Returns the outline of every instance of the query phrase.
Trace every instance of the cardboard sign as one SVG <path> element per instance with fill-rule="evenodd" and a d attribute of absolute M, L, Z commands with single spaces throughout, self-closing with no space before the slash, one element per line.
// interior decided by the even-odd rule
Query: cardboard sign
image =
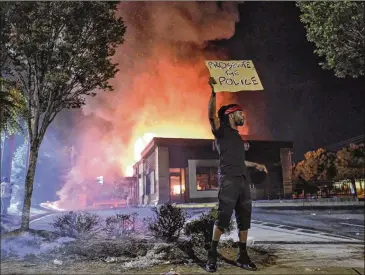
<path fill-rule="evenodd" d="M 210 73 L 210 76 L 216 80 L 217 84 L 214 85 L 215 92 L 228 92 L 251 91 L 259 91 L 264 89 L 262 85 L 256 70 L 251 60 L 243 60 L 237 61 L 232 60 L 228 61 L 205 61 L 207 67 Z"/>

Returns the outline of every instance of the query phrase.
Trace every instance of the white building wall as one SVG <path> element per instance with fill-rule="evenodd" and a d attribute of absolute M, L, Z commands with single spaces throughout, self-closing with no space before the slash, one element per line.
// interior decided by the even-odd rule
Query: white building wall
<path fill-rule="evenodd" d="M 158 195 L 156 196 L 158 197 L 157 202 L 160 204 L 162 204 L 170 201 L 169 170 L 169 155 L 168 148 L 164 147 L 157 147 L 156 150 L 156 191 Z"/>
<path fill-rule="evenodd" d="M 188 160 L 189 181 L 189 197 L 190 199 L 211 198 L 217 198 L 218 194 L 218 190 L 200 191 L 197 190 L 196 175 L 196 167 L 218 167 L 219 161 L 220 160 Z"/>

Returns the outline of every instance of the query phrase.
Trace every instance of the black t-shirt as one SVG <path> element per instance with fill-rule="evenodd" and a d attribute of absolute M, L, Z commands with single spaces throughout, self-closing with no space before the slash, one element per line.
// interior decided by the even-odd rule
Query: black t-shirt
<path fill-rule="evenodd" d="M 240 136 L 238 131 L 227 125 L 220 125 L 220 128 L 215 131 L 213 129 L 212 131 L 215 137 L 215 142 L 217 150 L 219 154 L 219 167 L 218 172 L 223 175 L 238 176 L 245 176 L 248 180 L 247 175 L 247 168 L 245 164 L 245 151 L 244 142 Z"/>

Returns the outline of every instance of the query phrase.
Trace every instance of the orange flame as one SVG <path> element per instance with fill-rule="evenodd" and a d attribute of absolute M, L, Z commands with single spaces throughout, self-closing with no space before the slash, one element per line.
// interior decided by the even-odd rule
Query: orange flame
<path fill-rule="evenodd" d="M 143 134 L 139 136 L 136 135 L 132 140 L 134 140 L 133 153 L 133 159 L 129 158 L 126 158 L 121 161 L 125 164 L 122 168 L 122 173 L 128 176 L 133 176 L 133 171 L 132 166 L 141 159 L 141 154 L 149 142 L 155 137 L 178 138 L 212 138 L 212 135 L 209 129 L 209 125 L 203 125 L 209 123 L 206 119 L 205 123 L 200 121 L 193 122 L 185 124 L 179 124 L 172 122 L 166 121 L 160 125 L 156 125 L 153 129 L 153 133 L 147 131 Z M 141 126 L 141 133 L 144 129 Z"/>
<path fill-rule="evenodd" d="M 208 84 L 208 72 L 204 60 L 225 59 L 225 55 L 207 47 L 207 41 L 230 38 L 234 34 L 235 24 L 239 19 L 236 2 L 222 2 L 221 6 L 214 2 L 152 2 L 147 4 L 142 2 L 122 2 L 120 12 L 128 27 L 124 43 L 115 57 L 119 65 L 120 72 L 111 83 L 115 91 L 111 93 L 100 93 L 96 98 L 87 98 L 87 103 L 83 110 L 86 115 L 93 114 L 92 123 L 83 123 L 80 137 L 79 151 L 75 166 L 69 175 L 63 187 L 58 193 L 61 199 L 53 204 L 60 208 L 75 209 L 79 207 L 79 195 L 87 193 L 89 201 L 98 196 L 98 189 L 94 188 L 93 178 L 102 175 L 117 178 L 123 175 L 131 175 L 133 164 L 141 158 L 141 153 L 152 137 L 189 138 L 212 138 L 207 115 L 207 108 L 210 92 Z M 217 109 L 223 103 L 234 103 L 231 93 L 217 95 Z M 106 130 L 105 124 L 112 126 Z"/>

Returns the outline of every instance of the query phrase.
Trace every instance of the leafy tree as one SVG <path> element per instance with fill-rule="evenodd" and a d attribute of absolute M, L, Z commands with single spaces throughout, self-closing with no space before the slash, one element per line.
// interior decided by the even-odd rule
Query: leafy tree
<path fill-rule="evenodd" d="M 27 105 L 23 96 L 16 87 L 16 83 L 8 79 L 4 78 L 4 74 L 5 62 L 7 60 L 6 55 L 5 43 L 2 42 L 5 41 L 6 26 L 5 28 L 5 19 L 4 15 L 9 6 L 9 2 L 2 2 L 0 5 L 0 64 L 1 71 L 0 74 L 0 129 L 3 139 L 3 135 L 11 135 L 20 130 L 22 130 L 22 126 L 19 120 L 20 115 L 25 113 L 23 108 Z"/>
<path fill-rule="evenodd" d="M 336 155 L 321 148 L 319 150 L 307 152 L 305 155 L 305 159 L 301 161 L 294 166 L 293 173 L 293 177 L 294 181 L 302 181 L 307 182 L 323 180 L 331 180 L 336 174 L 336 170 L 335 163 Z"/>
<path fill-rule="evenodd" d="M 0 143 L 0 155 L 1 157 L 3 148 L 2 144 L 5 139 L 9 138 L 11 144 L 14 145 L 14 138 L 16 133 L 20 133 L 24 134 L 24 130 L 26 127 L 24 124 L 24 120 L 26 119 L 27 111 L 27 107 L 25 99 L 21 92 L 17 89 L 15 83 L 12 82 L 2 77 L 0 79 L 0 137 L 1 135 Z M 11 171 L 11 165 L 14 151 L 10 152 L 10 157 L 5 160 L 8 164 Z M 4 163 L 0 163 L 0 178 L 2 178 L 2 164 Z M 15 146 L 10 146 L 11 151 Z"/>
<path fill-rule="evenodd" d="M 6 79 L 1 77 L 0 80 L 0 131 L 10 135 L 19 132 L 23 132 L 22 118 L 23 120 L 26 115 L 26 107 L 27 107 L 25 99 L 21 92 L 17 89 L 15 87 L 14 83 Z"/>
<path fill-rule="evenodd" d="M 122 19 L 116 16 L 117 2 L 56 1 L 42 2 L 19 2 L 9 2 L 1 8 L 1 16 L 4 24 L 0 34 L 4 44 L 5 57 L 1 56 L 4 66 L 2 74 L 17 83 L 27 102 L 28 108 L 27 124 L 29 131 L 30 150 L 29 165 L 26 177 L 25 194 L 21 227 L 22 231 L 29 229 L 29 218 L 34 178 L 39 149 L 47 129 L 59 112 L 65 109 L 78 108 L 85 104 L 85 97 L 96 95 L 95 90 L 112 90 L 108 80 L 114 77 L 117 72 L 117 64 L 112 62 L 117 46 L 123 42 L 123 37 L 126 29 Z"/>
<path fill-rule="evenodd" d="M 313 42 L 316 47 L 315 53 L 325 60 L 319 64 L 324 69 L 329 69 L 334 70 L 336 76 L 342 78 L 347 76 L 356 77 L 364 75 L 365 65 L 365 27 L 364 22 L 365 6 L 364 2 L 358 1 L 318 1 L 314 2 L 296 2 L 302 13 L 300 17 L 306 28 L 308 41 Z"/>
<path fill-rule="evenodd" d="M 358 145 L 354 144 L 350 144 L 349 146 L 343 148 L 337 152 L 337 156 L 335 164 L 338 172 L 336 178 L 338 180 L 350 179 L 355 190 L 355 179 L 360 178 L 365 178 L 365 144 L 363 143 Z"/>

